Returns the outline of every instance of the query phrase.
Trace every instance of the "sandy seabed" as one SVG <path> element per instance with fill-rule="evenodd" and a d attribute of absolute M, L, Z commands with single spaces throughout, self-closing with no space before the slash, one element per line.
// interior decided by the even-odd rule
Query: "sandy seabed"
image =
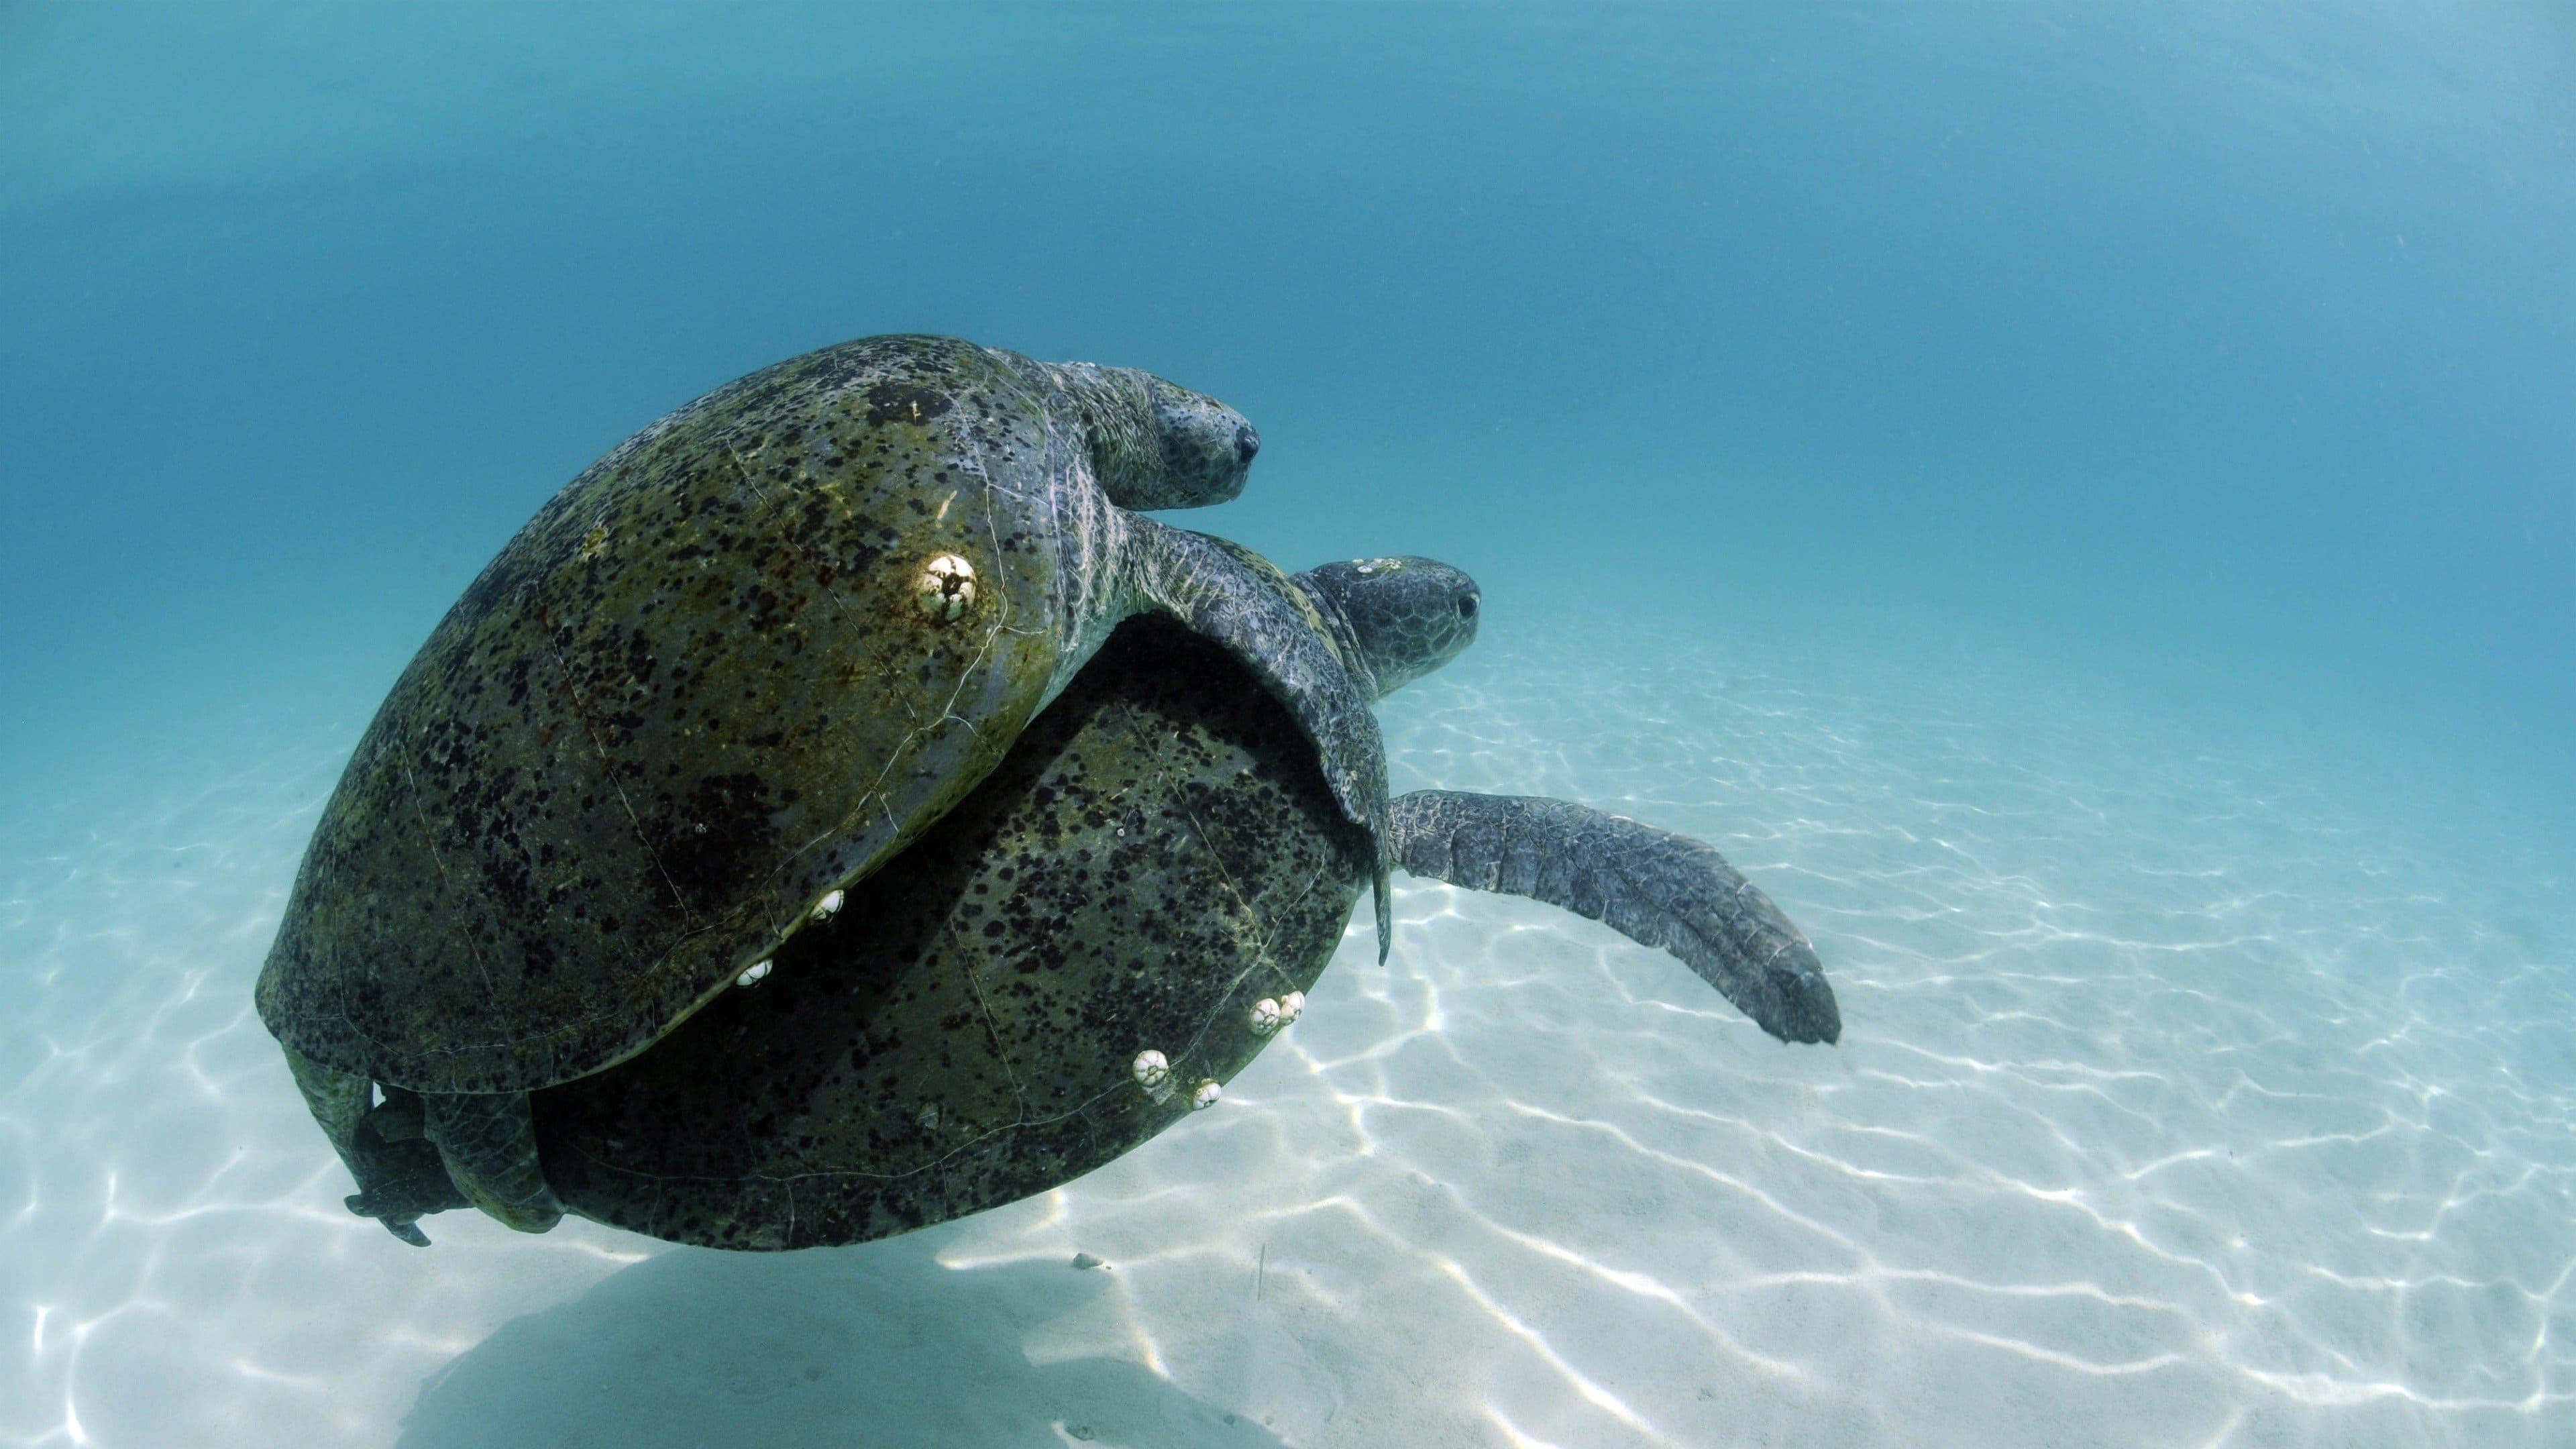
<path fill-rule="evenodd" d="M 348 1188 L 248 1004 L 294 865 L 356 728 L 288 722 L 233 758 L 165 761 L 148 789 L 77 798 L 0 823 L 0 1445 L 225 1446 L 1235 1445 L 2552 1446 L 2576 1443 L 2576 988 L 2576 898 L 2542 858 L 2297 759 L 2224 749 L 2026 669 L 1923 650 L 1867 658 L 1676 638 L 1642 641 L 1564 627 L 1478 651 L 1386 708 L 1397 784 L 1560 794 L 1711 838 L 1809 930 L 1836 980 L 1848 1029 L 1836 1049 L 1780 1047 L 1660 954 L 1532 903 L 1400 881 L 1394 958 L 1381 968 L 1356 929 L 1300 1021 L 1206 1113 L 1066 1189 L 880 1244 L 764 1258 L 672 1248 L 577 1221 L 535 1238 L 449 1213 L 417 1252 L 340 1208 Z"/>

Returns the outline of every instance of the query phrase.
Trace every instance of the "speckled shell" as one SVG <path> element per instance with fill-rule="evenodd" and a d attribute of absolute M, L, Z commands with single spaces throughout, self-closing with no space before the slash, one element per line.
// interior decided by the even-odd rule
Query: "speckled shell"
<path fill-rule="evenodd" d="M 329 1066 L 422 1091 L 530 1089 L 604 1067 L 644 1047 L 775 946 L 822 894 L 887 860 L 985 777 L 1039 706 L 1076 628 L 1071 619 L 1108 515 L 1064 402 L 1026 358 L 949 339 L 897 337 L 846 343 L 757 372 L 688 405 L 627 440 L 560 491 L 481 573 L 405 670 L 362 739 L 317 828 L 258 989 L 260 1015 L 282 1041 Z M 953 620 L 932 618 L 916 596 L 929 559 L 962 554 L 977 572 L 974 602 Z"/>
<path fill-rule="evenodd" d="M 798 934 L 762 985 L 724 994 L 647 1052 L 611 1070 L 536 1094 L 533 1111 L 548 1181 L 573 1212 L 669 1240 L 729 1248 L 780 1249 L 870 1240 L 1001 1204 L 1059 1185 L 1126 1152 L 1188 1113 L 1194 1083 L 1231 1078 L 1269 1041 L 1246 1025 L 1254 1001 L 1310 987 L 1336 949 L 1370 868 L 1369 842 L 1335 807 L 1312 750 L 1280 705 L 1221 650 L 1155 617 L 1122 626 L 981 788 L 911 849 L 854 891 L 832 925 Z M 1134 1083 L 1130 1064 L 1146 1048 L 1169 1058 L 1171 1089 L 1158 1099 Z"/>

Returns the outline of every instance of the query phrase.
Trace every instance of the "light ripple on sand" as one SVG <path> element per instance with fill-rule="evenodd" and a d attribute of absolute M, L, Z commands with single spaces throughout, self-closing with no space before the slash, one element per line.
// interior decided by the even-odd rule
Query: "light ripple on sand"
<path fill-rule="evenodd" d="M 2425 809 L 2411 814 L 2261 750 L 2221 749 L 1989 659 L 1585 636 L 1574 626 L 1479 652 L 1389 706 L 1396 783 L 1563 794 L 1711 838 L 1807 926 L 1839 982 L 1848 1036 L 1834 1051 L 1773 1045 L 1674 962 L 1530 903 L 1403 884 L 1395 959 L 1381 967 L 1355 932 L 1299 1024 L 1206 1115 L 1080 1183 L 948 1229 L 778 1265 L 682 1252 L 578 1223 L 533 1239 L 450 1214 L 419 1254 L 338 1208 L 345 1186 L 246 1003 L 249 984 L 348 733 L 288 721 L 254 759 L 163 761 L 116 788 L 0 825 L 0 1445 L 844 1442 L 850 1424 L 894 1412 L 993 1424 L 990 1442 L 1594 1445 L 2552 1445 L 2576 1441 L 2576 1008 L 2565 875 Z"/>

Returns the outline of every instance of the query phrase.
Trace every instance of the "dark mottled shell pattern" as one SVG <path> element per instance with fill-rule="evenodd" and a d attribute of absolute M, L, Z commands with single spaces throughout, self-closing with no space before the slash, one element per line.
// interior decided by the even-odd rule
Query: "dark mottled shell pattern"
<path fill-rule="evenodd" d="M 1194 1083 L 1232 1078 L 1268 1041 L 1247 1025 L 1253 1003 L 1311 987 L 1340 941 L 1374 857 L 1367 836 L 1341 816 L 1307 741 L 1279 703 L 1218 647 L 1150 615 L 1124 624 L 981 787 L 902 856 L 853 890 L 838 917 L 789 941 L 763 984 L 725 993 L 641 1056 L 532 1099 L 547 1179 L 570 1210 L 665 1239 L 730 1248 L 778 1249 L 858 1241 L 908 1230 L 1045 1191 L 1113 1159 L 1189 1113 Z M 1160 1095 L 1139 1088 L 1130 1067 L 1149 1048 L 1166 1054 L 1172 1080 Z"/>
<path fill-rule="evenodd" d="M 1014 354 L 942 338 L 877 338 L 813 353 L 745 377 L 645 428 L 566 486 L 504 549 L 448 614 L 390 692 L 324 812 L 258 990 L 260 1014 L 281 1040 L 325 1065 L 423 1091 L 528 1089 L 600 1069 L 644 1047 L 786 938 L 822 894 L 887 860 L 986 775 L 1046 697 L 1072 634 L 1089 563 L 1111 522 L 1043 369 Z M 934 618 L 915 597 L 926 565 L 943 552 L 969 559 L 977 588 L 958 618 Z"/>

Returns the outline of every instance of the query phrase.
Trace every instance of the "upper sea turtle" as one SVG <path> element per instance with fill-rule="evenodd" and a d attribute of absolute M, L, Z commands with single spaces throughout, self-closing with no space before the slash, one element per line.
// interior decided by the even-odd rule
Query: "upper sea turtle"
<path fill-rule="evenodd" d="M 1366 695 L 1303 618 L 1229 548 L 1129 511 L 1216 503 L 1237 494 L 1260 440 L 1239 413 L 1135 369 L 1049 363 L 953 339 L 901 335 L 836 345 L 753 373 L 677 410 L 614 448 L 549 501 L 466 590 L 402 674 L 360 741 L 309 847 L 256 996 L 316 1116 L 356 1172 L 356 1127 L 380 1083 L 425 1099 L 425 1133 L 475 1204 L 515 1227 L 542 1231 L 561 1214 L 537 1164 L 525 1093 L 600 1070 L 644 1049 L 786 943 L 969 793 L 1124 617 L 1157 611 L 1211 642 L 1280 699 L 1319 758 L 1340 812 L 1382 838 L 1385 761 Z"/>
<path fill-rule="evenodd" d="M 571 1212 L 664 1238 L 719 1247 L 777 1249 L 860 1241 L 955 1217 L 1054 1187 L 1131 1149 L 1220 1090 L 1290 1020 L 1334 952 L 1374 858 L 1368 835 L 1342 818 L 1306 743 L 1283 709 L 1221 651 L 1158 618 L 1122 626 L 980 787 L 903 855 L 854 888 L 838 918 L 785 944 L 765 977 L 721 996 L 639 1057 L 533 1095 L 545 1179 Z M 1387 834 L 1408 872 L 1554 902 L 1679 956 L 1778 1038 L 1834 1041 L 1839 1012 L 1810 945 L 1767 899 L 1704 843 L 1563 801 L 1422 791 L 1392 801 Z M 1279 582 L 1375 695 L 1438 667 L 1473 638 L 1481 598 L 1464 573 L 1424 559 L 1331 565 Z M 350 1206 L 391 1219 L 463 1203 L 416 1139 L 418 1107 L 398 1096 L 362 1129 L 383 1190 Z"/>

